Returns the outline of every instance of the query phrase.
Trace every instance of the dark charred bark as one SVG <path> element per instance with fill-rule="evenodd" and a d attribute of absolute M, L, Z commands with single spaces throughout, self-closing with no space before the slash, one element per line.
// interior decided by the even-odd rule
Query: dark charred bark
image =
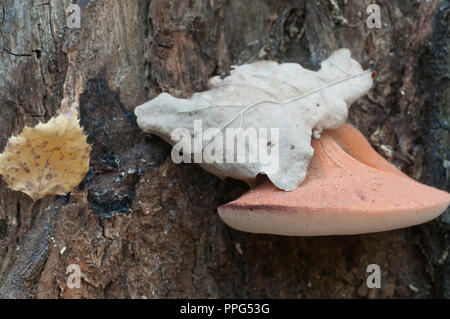
<path fill-rule="evenodd" d="M 33 218 L 24 216 L 31 202 L 25 195 L 10 191 L 0 179 L 0 241 L 8 242 L 22 222 L 28 225 L 10 250 L 0 249 L 0 298 L 90 298 L 239 297 L 268 298 L 450 297 L 449 236 L 449 215 L 420 226 L 383 233 L 352 236 L 309 238 L 292 238 L 241 233 L 226 227 L 216 215 L 216 206 L 239 197 L 248 188 L 243 183 L 231 180 L 222 181 L 193 165 L 174 165 L 167 156 L 171 148 L 158 138 L 142 132 L 137 126 L 133 109 L 164 90 L 181 97 L 206 88 L 207 80 L 214 75 L 225 75 L 230 65 L 261 59 L 296 62 L 313 69 L 336 48 L 348 47 L 365 68 L 374 67 L 379 74 L 374 90 L 351 106 L 350 119 L 380 152 L 413 178 L 442 189 L 449 189 L 449 146 L 448 23 L 449 5 L 447 1 L 380 1 L 382 29 L 368 29 L 366 7 L 372 1 L 294 1 L 186 0 L 78 1 L 81 11 L 81 29 L 67 29 L 65 13 L 68 1 L 0 0 L 0 150 L 4 147 L 9 136 L 20 131 L 24 126 L 47 120 L 62 106 L 79 105 L 81 119 L 93 148 L 90 171 L 78 189 L 63 198 L 45 198 L 34 207 Z M 368 289 L 366 285 L 366 266 L 379 263 L 382 271 L 382 289 Z M 79 264 L 83 273 L 81 289 L 68 289 L 66 269 L 71 264 Z"/>

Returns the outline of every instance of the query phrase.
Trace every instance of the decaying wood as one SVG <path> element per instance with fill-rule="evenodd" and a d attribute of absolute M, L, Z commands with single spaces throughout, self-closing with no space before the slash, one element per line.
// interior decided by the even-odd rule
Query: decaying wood
<path fill-rule="evenodd" d="M 253 1 L 251 6 L 240 0 L 190 1 L 162 0 L 103 1 L 79 1 L 82 19 L 81 29 L 67 29 L 64 9 L 69 1 L 0 0 L 0 149 L 11 134 L 42 120 L 48 120 L 60 107 L 79 106 L 82 122 L 93 146 L 90 171 L 79 188 L 68 197 L 46 199 L 34 206 L 32 219 L 23 218 L 30 202 L 25 196 L 7 189 L 4 181 L 0 181 L 0 241 L 6 242 L 23 222 L 27 224 L 23 233 L 9 251 L 0 250 L 0 296 L 10 298 L 190 297 L 344 297 L 450 297 L 448 216 L 414 228 L 370 235 L 314 238 L 294 238 L 245 234 L 228 229 L 216 215 L 216 207 L 243 194 L 248 186 L 233 180 L 221 181 L 194 165 L 173 165 L 167 157 L 169 146 L 158 138 L 144 133 L 138 128 L 133 113 L 134 107 L 165 91 L 182 98 L 204 89 L 212 75 L 225 75 L 230 65 L 246 63 L 260 58 L 299 63 L 313 69 L 336 48 L 348 47 L 365 68 L 375 67 L 379 75 L 371 94 L 352 105 L 349 118 L 372 142 L 378 151 L 409 175 L 431 186 L 448 189 L 448 165 L 443 165 L 449 149 L 446 71 L 448 63 L 448 3 L 444 1 L 378 1 L 382 9 L 382 29 L 368 29 L 365 24 L 367 1 L 333 1 L 340 10 L 328 1 Z M 382 271 L 382 289 L 369 289 L 366 285 L 366 269 L 369 264 L 379 264 Z M 80 289 L 68 289 L 66 269 L 71 264 L 78 264 L 83 273 Z"/>

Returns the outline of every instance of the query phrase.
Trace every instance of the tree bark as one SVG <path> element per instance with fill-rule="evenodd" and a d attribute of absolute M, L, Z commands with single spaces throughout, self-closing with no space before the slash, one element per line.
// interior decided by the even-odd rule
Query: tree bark
<path fill-rule="evenodd" d="M 169 157 L 170 147 L 158 138 L 142 132 L 136 124 L 133 109 L 164 91 L 183 97 L 206 88 L 207 80 L 213 75 L 226 75 L 230 66 L 260 59 L 295 62 L 314 69 L 336 48 L 348 47 L 365 68 L 374 67 L 378 74 L 374 89 L 351 107 L 349 120 L 365 134 L 379 152 L 412 177 L 426 184 L 449 190 L 449 145 L 448 25 L 449 7 L 448 1 L 377 1 L 381 8 L 381 29 L 371 29 L 366 26 L 368 1 L 334 0 L 298 1 L 182 0 L 78 1 L 81 11 L 81 29 L 69 29 L 66 22 L 68 0 L 0 0 L 0 150 L 10 135 L 20 133 L 23 126 L 49 120 L 62 107 L 74 106 L 80 109 L 81 122 L 93 146 L 90 171 L 79 187 L 67 197 L 50 197 L 37 202 L 31 217 L 25 214 L 31 202 L 25 195 L 11 191 L 0 179 L 0 240 L 4 243 L 10 240 L 23 222 L 26 229 L 10 249 L 0 248 L 0 297 L 7 298 L 296 298 L 450 297 L 449 214 L 424 225 L 390 232 L 352 236 L 302 238 L 247 234 L 229 229 L 216 215 L 217 206 L 235 199 L 247 190 L 246 184 L 232 180 L 220 180 L 194 165 L 174 165 Z M 381 289 L 369 289 L 366 284 L 368 264 L 381 265 Z M 77 264 L 83 273 L 80 290 L 67 287 L 67 266 Z"/>

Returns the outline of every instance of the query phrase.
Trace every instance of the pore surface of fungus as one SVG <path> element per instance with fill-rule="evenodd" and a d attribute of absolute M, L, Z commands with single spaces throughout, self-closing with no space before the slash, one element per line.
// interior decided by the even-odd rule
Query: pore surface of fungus
<path fill-rule="evenodd" d="M 348 123 L 338 129 L 333 131 L 325 131 L 320 139 L 314 139 L 312 143 L 315 153 L 309 167 L 306 179 L 297 189 L 291 192 L 285 192 L 277 189 L 268 179 L 235 201 L 221 206 L 218 210 L 220 217 L 231 227 L 245 232 L 298 236 L 335 235 L 356 234 L 385 231 L 424 223 L 439 216 L 450 204 L 450 195 L 446 192 L 419 183 L 404 174 L 375 152 L 361 133 Z"/>

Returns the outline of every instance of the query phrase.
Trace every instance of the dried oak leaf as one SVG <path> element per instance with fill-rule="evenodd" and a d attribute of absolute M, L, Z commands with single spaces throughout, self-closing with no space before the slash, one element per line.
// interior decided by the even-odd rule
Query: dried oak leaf
<path fill-rule="evenodd" d="M 135 111 L 139 126 L 145 131 L 159 135 L 172 144 L 178 144 L 172 138 L 172 133 L 178 128 L 184 128 L 195 138 L 200 133 L 195 130 L 194 120 L 202 120 L 202 130 L 215 129 L 222 133 L 228 128 L 236 128 L 236 141 L 245 139 L 246 129 L 259 129 L 264 128 L 279 129 L 279 138 L 274 140 L 266 136 L 261 136 L 258 143 L 245 142 L 245 153 L 254 159 L 260 151 L 258 145 L 266 145 L 279 148 L 278 165 L 268 165 L 261 162 L 231 163 L 225 160 L 199 164 L 206 170 L 220 177 L 226 176 L 244 180 L 252 184 L 258 174 L 265 173 L 276 187 L 289 191 L 296 189 L 306 176 L 306 172 L 314 151 L 311 145 L 312 131 L 319 132 L 323 129 L 335 129 L 345 123 L 350 105 L 369 90 L 373 84 L 370 70 L 364 71 L 359 63 L 352 58 L 349 49 L 341 49 L 336 51 L 326 60 L 322 62 L 320 71 L 315 72 L 304 68 L 298 64 L 292 63 L 279 64 L 272 61 L 261 61 L 236 67 L 227 78 L 213 77 L 209 82 L 210 90 L 194 94 L 190 99 L 178 99 L 166 93 L 161 94 L 151 101 L 137 107 Z M 206 144 L 200 150 L 202 154 L 215 153 L 222 146 L 217 134 L 205 139 Z M 238 144 L 225 144 L 224 154 L 233 153 Z M 194 149 L 189 155 L 201 154 Z M 211 149 L 207 150 L 209 144 L 214 144 Z M 187 152 L 183 148 L 183 157 Z"/>
<path fill-rule="evenodd" d="M 46 123 L 41 123 L 32 128 L 26 126 L 20 135 L 10 137 L 4 151 L 0 156 L 0 173 L 11 189 L 27 194 L 34 202 L 48 195 L 65 195 L 80 183 L 89 169 L 89 158 L 91 147 L 87 142 L 87 136 L 83 134 L 83 130 L 79 123 L 77 111 L 60 114 Z"/>

